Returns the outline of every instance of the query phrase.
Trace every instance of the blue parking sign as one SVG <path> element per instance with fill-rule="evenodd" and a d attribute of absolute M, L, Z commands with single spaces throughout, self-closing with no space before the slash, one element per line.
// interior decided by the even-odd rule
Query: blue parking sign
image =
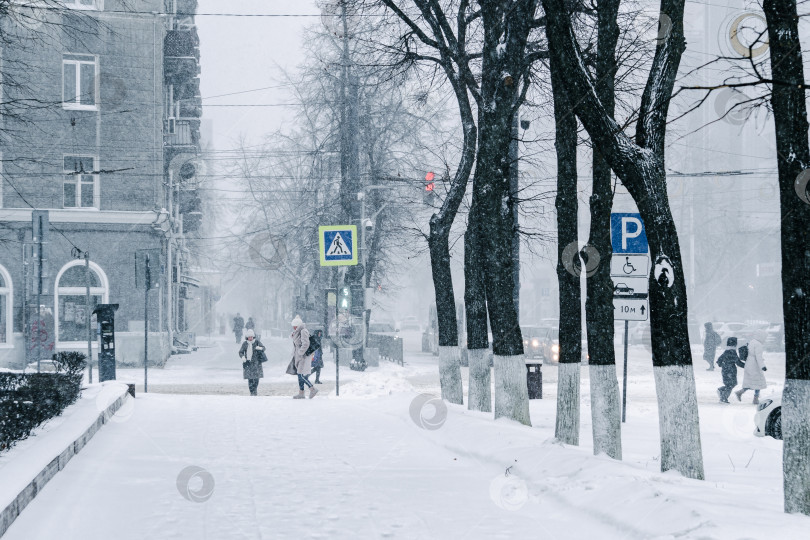
<path fill-rule="evenodd" d="M 649 250 L 645 229 L 640 214 L 636 213 L 611 213 L 611 236 L 613 253 L 620 254 L 624 253 L 633 254 L 646 254 Z"/>

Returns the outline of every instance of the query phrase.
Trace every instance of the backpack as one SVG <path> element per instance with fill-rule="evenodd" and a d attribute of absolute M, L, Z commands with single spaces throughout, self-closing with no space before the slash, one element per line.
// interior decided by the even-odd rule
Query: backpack
<path fill-rule="evenodd" d="M 321 348 L 321 342 L 319 337 L 312 333 L 309 338 L 309 345 L 305 353 L 305 356 L 308 356 L 312 354 L 317 350 Z"/>

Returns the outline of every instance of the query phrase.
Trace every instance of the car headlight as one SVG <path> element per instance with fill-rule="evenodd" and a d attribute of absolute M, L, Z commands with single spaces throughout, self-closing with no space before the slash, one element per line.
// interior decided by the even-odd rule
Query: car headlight
<path fill-rule="evenodd" d="M 538 347 L 539 345 L 539 340 L 537 339 L 533 339 L 532 342 L 532 346 L 534 347 Z"/>
<path fill-rule="evenodd" d="M 551 349 L 554 353 L 558 353 L 559 351 L 559 345 L 557 344 L 553 344 L 555 345 L 552 345 Z"/>
<path fill-rule="evenodd" d="M 771 405 L 773 401 L 770 399 L 766 399 L 759 404 L 757 408 L 758 411 L 761 411 L 765 409 Z"/>
<path fill-rule="evenodd" d="M 524 340 L 524 342 L 523 340 L 524 346 L 528 346 L 528 340 Z"/>

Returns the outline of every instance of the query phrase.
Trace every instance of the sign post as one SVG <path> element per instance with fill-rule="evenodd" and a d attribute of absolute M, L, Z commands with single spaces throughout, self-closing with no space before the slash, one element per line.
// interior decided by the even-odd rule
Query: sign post
<path fill-rule="evenodd" d="M 349 272 L 362 279 L 363 269 L 362 265 L 358 265 L 358 233 L 356 225 L 332 225 L 330 226 L 319 226 L 319 253 L 321 266 L 350 266 Z M 345 286 L 341 290 L 341 302 L 336 301 L 336 337 L 339 341 L 340 335 L 340 320 L 341 304 L 345 299 L 342 294 Z M 336 346 L 336 370 L 339 370 L 339 356 L 340 342 Z M 336 395 L 339 395 L 339 380 L 336 374 Z"/>
<path fill-rule="evenodd" d="M 613 254 L 611 260 L 611 276 L 614 282 L 614 320 L 624 320 L 624 351 L 622 405 L 622 423 L 626 422 L 627 384 L 628 373 L 629 321 L 646 321 L 649 316 L 649 275 L 650 259 L 648 254 L 649 248 L 643 222 L 638 213 L 611 213 L 611 237 Z"/>
<path fill-rule="evenodd" d="M 335 338 L 329 334 L 330 318 L 331 311 L 334 307 L 335 313 L 335 325 L 336 323 L 335 334 L 337 335 L 339 331 L 338 327 L 337 298 L 337 290 L 333 288 L 329 288 L 325 290 L 325 304 L 324 327 L 324 337 L 329 337 L 332 343 L 335 352 L 336 374 L 335 384 L 336 386 L 336 396 L 339 396 L 339 347 L 337 343 L 335 343 Z"/>
<path fill-rule="evenodd" d="M 148 310 L 149 290 L 155 286 L 155 282 L 159 271 L 160 261 L 160 250 L 154 249 L 147 249 L 136 252 L 136 287 L 144 289 L 144 393 L 148 393 Z"/>

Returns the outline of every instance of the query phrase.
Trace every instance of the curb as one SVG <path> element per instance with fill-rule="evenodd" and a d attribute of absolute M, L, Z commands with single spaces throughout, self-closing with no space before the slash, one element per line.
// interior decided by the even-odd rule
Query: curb
<path fill-rule="evenodd" d="M 101 412 L 94 423 L 90 426 L 72 443 L 42 469 L 20 493 L 15 497 L 13 501 L 0 512 L 0 538 L 4 535 L 19 515 L 44 487 L 60 470 L 64 469 L 68 462 L 87 444 L 103 425 L 107 423 L 127 398 L 129 392 L 125 391 L 120 397 Z"/>

